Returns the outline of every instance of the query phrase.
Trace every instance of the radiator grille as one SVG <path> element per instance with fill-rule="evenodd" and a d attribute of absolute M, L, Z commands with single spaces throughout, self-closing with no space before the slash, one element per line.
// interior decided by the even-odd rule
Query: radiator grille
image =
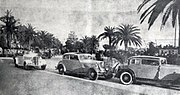
<path fill-rule="evenodd" d="M 38 65 L 38 57 L 33 57 L 34 64 L 37 65 Z"/>

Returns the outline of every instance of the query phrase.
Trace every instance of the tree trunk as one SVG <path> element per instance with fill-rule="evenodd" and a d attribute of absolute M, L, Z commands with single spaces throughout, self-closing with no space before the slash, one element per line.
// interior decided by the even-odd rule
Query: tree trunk
<path fill-rule="evenodd" d="M 127 62 L 128 57 L 127 52 L 128 54 L 127 49 L 127 44 L 129 43 L 125 42 L 124 41 L 125 49 L 125 54 L 124 58 L 125 56 L 124 60 L 125 58 L 124 63 L 128 63 Z"/>
<path fill-rule="evenodd" d="M 178 54 L 180 54 L 180 16 L 179 19 L 179 25 L 178 23 L 179 27 L 178 26 L 179 29 L 179 34 L 178 47 Z"/>
<path fill-rule="evenodd" d="M 5 51 L 4 47 L 3 49 L 2 47 L 2 53 L 4 56 Z"/>
<path fill-rule="evenodd" d="M 125 51 L 127 51 L 127 42 L 124 42 L 125 47 Z"/>
<path fill-rule="evenodd" d="M 111 44 L 112 42 L 111 37 L 109 37 L 109 46 L 111 49 Z"/>
<path fill-rule="evenodd" d="M 10 48 L 11 48 L 10 41 L 10 37 L 8 33 L 6 37 L 7 43 L 7 47 Z"/>

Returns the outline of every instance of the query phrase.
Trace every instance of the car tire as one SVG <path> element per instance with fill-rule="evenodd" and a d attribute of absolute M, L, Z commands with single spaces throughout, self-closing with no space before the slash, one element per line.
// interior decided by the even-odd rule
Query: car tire
<path fill-rule="evenodd" d="M 14 59 L 14 61 L 15 67 L 19 67 L 16 63 L 16 59 Z"/>
<path fill-rule="evenodd" d="M 15 67 L 20 67 L 16 64 L 15 62 Z"/>
<path fill-rule="evenodd" d="M 64 69 L 63 65 L 59 65 L 58 68 L 59 74 L 64 75 Z"/>
<path fill-rule="evenodd" d="M 46 68 L 46 65 L 42 65 L 41 68 L 43 70 L 47 69 Z"/>
<path fill-rule="evenodd" d="M 90 69 L 88 72 L 88 78 L 91 80 L 96 80 L 98 78 L 98 74 L 97 73 L 94 69 Z"/>
<path fill-rule="evenodd" d="M 120 77 L 120 83 L 125 84 L 123 85 L 128 85 L 133 83 L 133 78 L 132 74 L 126 71 L 125 71 L 121 73 L 119 79 Z"/>
<path fill-rule="evenodd" d="M 16 65 L 16 60 L 14 56 L 13 58 L 15 66 L 16 67 L 18 67 L 17 63 Z"/>
<path fill-rule="evenodd" d="M 26 62 L 24 62 L 23 67 L 26 71 L 28 68 L 26 65 Z"/>

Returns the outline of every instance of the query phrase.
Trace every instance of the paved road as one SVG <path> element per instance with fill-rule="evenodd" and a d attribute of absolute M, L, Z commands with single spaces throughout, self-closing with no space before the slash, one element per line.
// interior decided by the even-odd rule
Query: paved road
<path fill-rule="evenodd" d="M 77 77 L 64 75 L 62 76 L 58 74 L 54 67 L 60 59 L 60 57 L 54 57 L 54 58 L 46 60 L 48 64 L 47 68 L 45 71 L 41 70 L 26 70 L 19 68 L 14 67 L 14 64 L 10 63 L 13 62 L 8 60 L 8 59 L 4 60 L 0 60 L 0 95 L 111 95 L 129 95 L 148 94 L 152 95 L 153 94 L 158 95 L 162 94 L 163 95 L 180 95 L 180 91 L 151 86 L 147 85 L 139 85 L 135 84 L 131 85 L 123 85 L 119 84 L 117 79 L 113 79 L 108 81 L 106 80 L 102 80 L 102 79 L 95 81 L 91 81 L 83 78 L 79 78 Z"/>

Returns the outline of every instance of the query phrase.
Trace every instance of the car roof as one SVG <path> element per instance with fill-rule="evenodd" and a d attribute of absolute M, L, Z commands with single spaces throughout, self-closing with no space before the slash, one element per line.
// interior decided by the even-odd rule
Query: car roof
<path fill-rule="evenodd" d="M 133 56 L 129 58 L 143 58 L 156 59 L 167 59 L 163 57 L 150 56 L 143 55 L 141 56 Z"/>
<path fill-rule="evenodd" d="M 68 54 L 77 55 L 92 55 L 88 53 L 81 53 L 73 52 L 69 52 L 64 54 L 65 55 L 70 55 Z"/>

